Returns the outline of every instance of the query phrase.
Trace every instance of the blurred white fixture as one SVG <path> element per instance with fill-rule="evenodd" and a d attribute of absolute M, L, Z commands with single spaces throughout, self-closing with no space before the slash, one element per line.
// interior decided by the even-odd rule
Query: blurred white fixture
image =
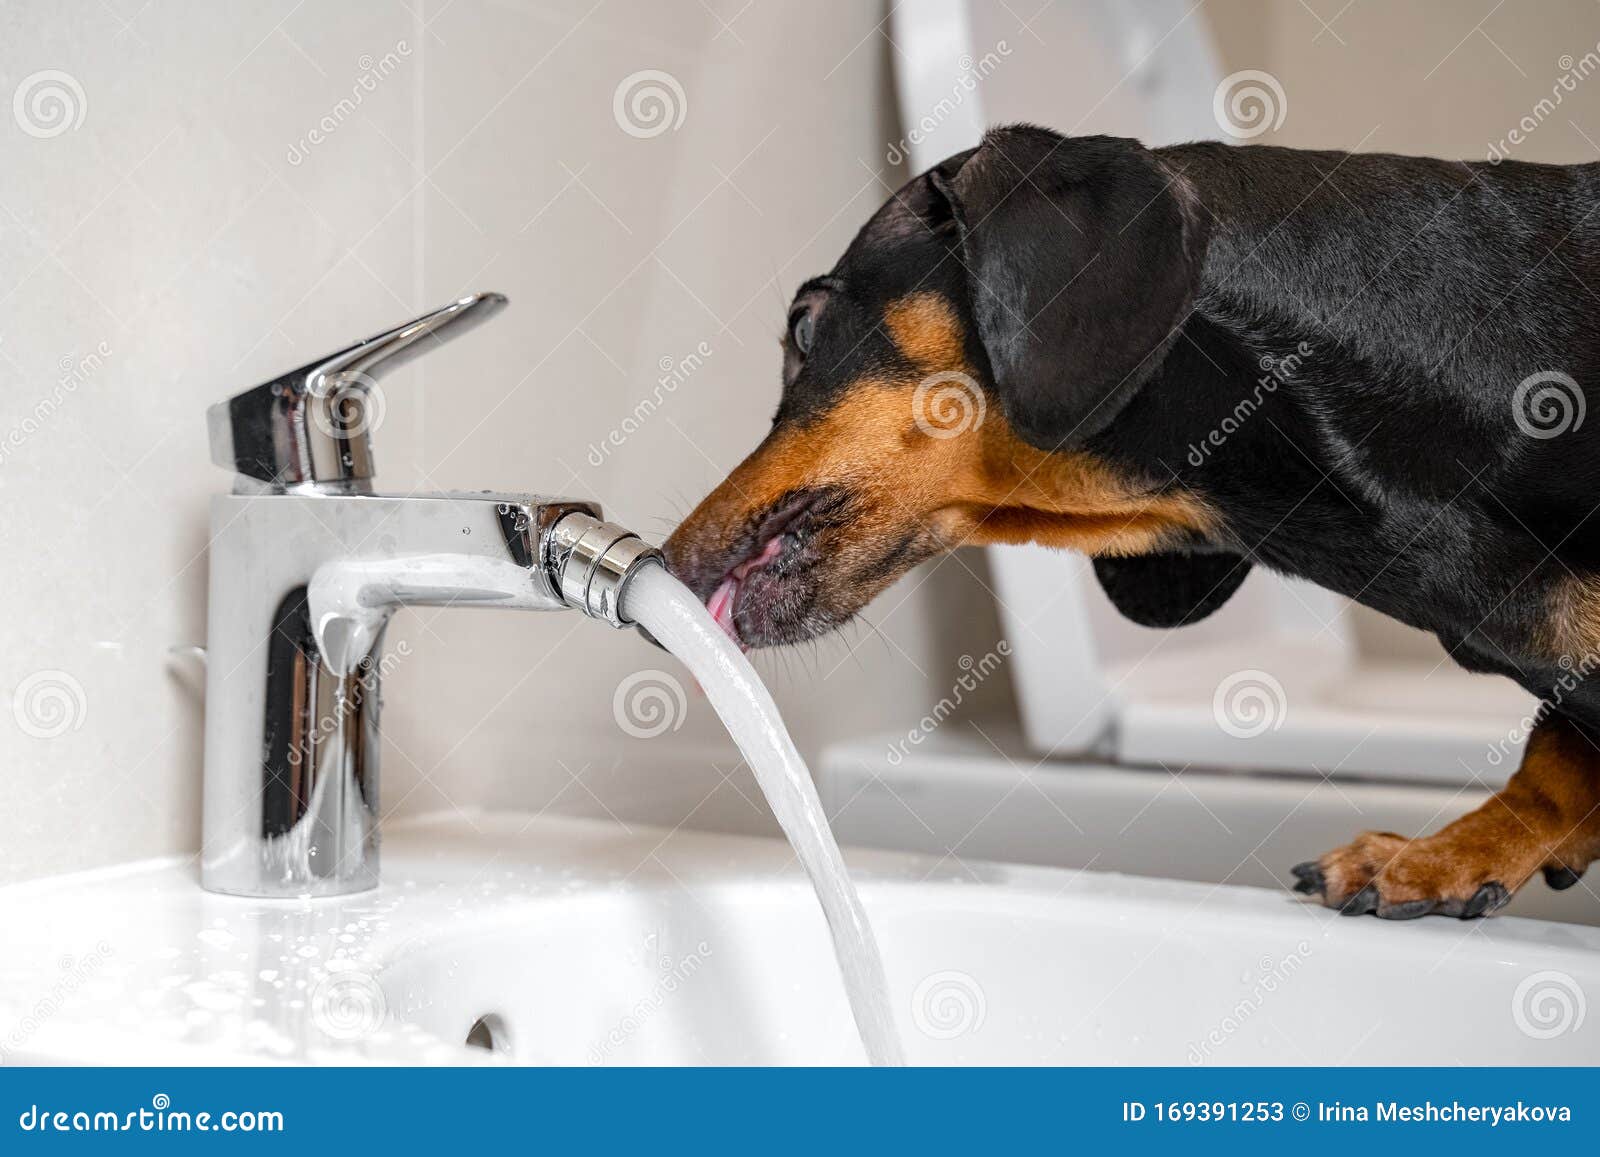
<path fill-rule="evenodd" d="M 1410 660 L 1377 657 L 1358 647 L 1345 598 L 1256 569 L 1226 607 L 1202 624 L 1167 633 L 1124 621 L 1098 586 L 1086 557 L 1031 548 L 991 548 L 990 563 L 1007 634 L 1025 738 L 1039 755 L 1101 754 L 1136 763 L 1273 769 L 1313 774 L 1370 775 L 1460 783 L 1501 783 L 1520 758 L 1519 722 L 1533 710 L 1534 699 L 1509 681 L 1465 673 L 1444 655 Z M 1063 0 L 1027 17 L 1004 5 L 970 5 L 964 0 L 902 0 L 892 14 L 898 100 L 908 168 L 916 173 L 978 142 L 985 124 L 1027 120 L 1071 134 L 1108 133 L 1135 137 L 1152 146 L 1224 136 L 1213 116 L 1213 97 L 1223 79 L 1200 12 L 1185 0 Z"/>

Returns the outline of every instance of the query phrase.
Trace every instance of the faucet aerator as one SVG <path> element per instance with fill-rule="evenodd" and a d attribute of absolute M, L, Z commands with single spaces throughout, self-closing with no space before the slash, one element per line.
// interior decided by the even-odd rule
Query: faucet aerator
<path fill-rule="evenodd" d="M 661 553 L 627 529 L 582 512 L 574 512 L 557 522 L 549 535 L 552 583 L 568 605 L 618 628 L 637 625 L 622 613 L 623 591 L 639 569 L 647 565 L 664 565 Z"/>

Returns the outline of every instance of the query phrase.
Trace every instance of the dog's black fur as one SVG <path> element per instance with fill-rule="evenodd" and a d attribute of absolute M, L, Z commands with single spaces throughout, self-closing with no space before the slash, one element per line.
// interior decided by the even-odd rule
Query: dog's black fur
<path fill-rule="evenodd" d="M 1430 159 L 1201 143 L 1150 150 L 1129 139 L 1066 137 L 1021 125 L 989 132 L 982 147 L 953 157 L 904 188 L 865 228 L 836 271 L 857 296 L 880 302 L 920 288 L 964 304 L 973 362 L 1018 435 L 1042 450 L 1083 449 L 1160 488 L 1192 490 L 1222 514 L 1225 537 L 1161 555 L 1097 561 L 1098 577 L 1117 605 L 1138 623 L 1171 626 L 1201 619 L 1227 599 L 1253 561 L 1314 582 L 1438 636 L 1464 667 L 1503 673 L 1545 698 L 1569 664 L 1541 646 L 1558 582 L 1590 579 L 1600 568 L 1600 418 L 1545 439 L 1526 434 L 1513 417 L 1517 386 L 1539 372 L 1562 371 L 1582 386 L 1600 377 L 1600 165 L 1471 164 Z M 817 334 L 858 362 L 895 355 L 868 334 L 873 315 L 834 308 Z M 861 373 L 794 374 L 792 353 L 779 422 L 826 408 L 829 390 Z M 1600 728 L 1600 695 L 1581 687 L 1558 697 L 1578 721 Z"/>

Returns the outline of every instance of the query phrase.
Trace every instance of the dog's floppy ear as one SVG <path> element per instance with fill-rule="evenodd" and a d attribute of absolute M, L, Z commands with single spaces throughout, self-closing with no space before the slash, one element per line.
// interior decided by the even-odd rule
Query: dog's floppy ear
<path fill-rule="evenodd" d="M 1252 563 L 1240 556 L 1228 553 L 1200 554 L 1165 552 L 1133 557 L 1096 557 L 1092 564 L 1101 586 L 1121 614 L 1141 626 L 1163 628 L 1185 626 L 1203 620 L 1226 603 L 1248 575 Z"/>
<path fill-rule="evenodd" d="M 957 224 L 974 316 L 1003 410 L 1020 437 L 1042 450 L 1080 444 L 1105 428 L 1158 367 L 1190 307 L 1196 278 L 1185 242 L 1183 214 L 1162 170 L 1137 141 L 1105 137 L 1066 138 L 1042 128 L 1020 126 L 990 130 L 977 150 L 951 159 L 929 173 L 930 183 L 949 200 Z"/>

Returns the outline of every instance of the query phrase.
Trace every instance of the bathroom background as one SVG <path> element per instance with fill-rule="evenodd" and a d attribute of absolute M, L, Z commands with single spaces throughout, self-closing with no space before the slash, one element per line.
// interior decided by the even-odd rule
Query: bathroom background
<path fill-rule="evenodd" d="M 74 6 L 10 0 L 0 17 L 0 267 L 0 487 L 7 609 L 0 617 L 0 768 L 8 799 L 0 825 L 0 881 L 197 848 L 203 702 L 196 646 L 204 645 L 207 499 L 230 481 L 206 456 L 204 409 L 213 402 L 471 290 L 502 290 L 513 303 L 502 319 L 387 379 L 375 442 L 384 490 L 523 489 L 599 499 L 614 520 L 661 537 L 762 435 L 777 396 L 779 334 L 793 287 L 831 264 L 860 224 L 904 178 L 889 6 L 852 2 L 371 0 L 365 2 L 117 0 Z M 737 830 L 764 830 L 769 820 L 719 722 L 670 658 L 573 615 L 498 615 L 420 610 L 399 615 L 390 631 L 382 808 L 389 817 L 512 807 Z M 1513 154 L 1521 160 L 1600 160 L 1600 80 L 1581 79 L 1550 114 L 1534 110 L 1600 39 L 1600 9 L 1588 0 L 1200 0 L 1183 17 L 1210 37 L 1223 71 L 1264 70 L 1283 85 L 1288 113 L 1257 142 L 1479 158 L 1532 117 Z M 965 552 L 917 571 L 870 608 L 863 627 L 801 651 L 757 657 L 803 750 L 914 726 L 1002 636 L 985 556 Z M 983 5 L 984 37 L 1018 59 L 1047 60 L 1071 27 L 1031 0 Z M 1016 712 L 1009 671 L 1000 670 L 942 728 L 980 721 L 1003 754 Z M 1436 643 L 1371 616 L 1354 615 L 1361 648 L 1434 663 Z M 1029 118 L 1079 132 L 1115 127 L 1115 89 L 1104 107 L 1036 107 Z"/>

